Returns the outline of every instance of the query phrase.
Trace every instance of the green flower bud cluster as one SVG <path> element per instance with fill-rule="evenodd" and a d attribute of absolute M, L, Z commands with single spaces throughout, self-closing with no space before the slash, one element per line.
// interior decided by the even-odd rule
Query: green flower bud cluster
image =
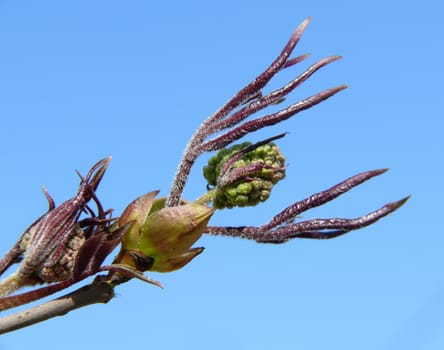
<path fill-rule="evenodd" d="M 203 172 L 209 186 L 214 188 L 213 207 L 218 209 L 249 206 L 253 206 L 268 199 L 272 188 L 276 183 L 285 177 L 285 158 L 280 151 L 277 145 L 271 142 L 260 146 L 247 153 L 240 159 L 234 162 L 226 174 L 221 174 L 223 166 L 229 159 L 247 147 L 253 145 L 249 142 L 245 142 L 221 150 L 213 157 L 208 161 L 208 165 L 204 167 Z M 228 183 L 221 186 L 220 178 L 230 179 L 231 174 L 234 175 Z M 254 165 L 261 165 L 257 167 Z"/>

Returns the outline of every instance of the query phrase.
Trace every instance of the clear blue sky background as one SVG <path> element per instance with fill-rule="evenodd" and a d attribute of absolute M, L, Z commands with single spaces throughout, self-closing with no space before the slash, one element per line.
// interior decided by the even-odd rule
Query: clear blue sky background
<path fill-rule="evenodd" d="M 1 253 L 6 252 L 25 228 L 47 208 L 39 187 L 44 183 L 58 203 L 74 195 L 78 184 L 75 168 L 85 173 L 97 160 L 111 154 L 114 158 L 98 192 L 103 203 L 119 214 L 133 198 L 158 188 L 166 195 L 185 143 L 199 123 L 265 68 L 279 52 L 296 26 L 307 16 L 314 16 L 295 54 L 313 52 L 310 60 L 282 73 L 272 86 L 288 81 L 316 60 L 337 53 L 345 58 L 324 69 L 289 97 L 290 102 L 339 84 L 348 83 L 351 87 L 328 101 L 262 133 L 251 134 L 250 141 L 286 131 L 291 132 L 280 144 L 290 163 L 285 182 L 276 187 L 270 201 L 252 210 L 235 210 L 217 213 L 211 223 L 222 225 L 262 224 L 294 200 L 324 189 L 360 171 L 387 166 L 392 170 L 324 207 L 304 214 L 304 218 L 315 217 L 358 216 L 411 193 L 413 197 L 400 211 L 370 227 L 331 241 L 301 240 L 275 246 L 219 237 L 204 237 L 197 243 L 207 250 L 180 272 L 151 276 L 164 282 L 164 291 L 134 280 L 117 289 L 118 297 L 106 305 L 91 306 L 59 318 L 0 337 L 0 349 L 86 349 L 90 348 L 123 349 L 404 349 L 438 350 L 444 348 L 443 203 L 443 105 L 442 101 L 443 61 L 443 8 L 439 1 L 271 1 L 185 1 L 181 2 L 119 1 L 0 1 L 0 6 L 0 149 Z M 185 195 L 192 200 L 206 189 L 199 171 L 194 171 Z"/>

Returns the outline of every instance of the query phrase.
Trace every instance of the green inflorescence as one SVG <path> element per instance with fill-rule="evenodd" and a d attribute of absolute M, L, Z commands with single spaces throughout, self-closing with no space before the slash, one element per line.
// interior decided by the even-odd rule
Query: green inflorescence
<path fill-rule="evenodd" d="M 276 144 L 270 143 L 260 146 L 244 155 L 241 159 L 233 163 L 229 171 L 259 163 L 265 165 L 259 170 L 248 173 L 244 176 L 229 184 L 219 188 L 218 181 L 223 164 L 231 157 L 250 145 L 250 142 L 245 142 L 221 150 L 208 161 L 208 165 L 204 167 L 203 172 L 209 186 L 214 187 L 213 207 L 217 209 L 250 206 L 254 206 L 268 199 L 272 188 L 276 183 L 285 177 L 285 158 L 280 151 Z"/>

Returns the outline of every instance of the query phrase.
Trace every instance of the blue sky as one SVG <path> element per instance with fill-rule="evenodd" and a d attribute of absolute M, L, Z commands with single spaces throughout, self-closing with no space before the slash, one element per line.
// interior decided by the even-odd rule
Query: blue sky
<path fill-rule="evenodd" d="M 134 280 L 116 289 L 119 296 L 106 305 L 97 305 L 0 337 L 0 349 L 80 349 L 101 345 L 110 350 L 123 348 L 202 349 L 442 349 L 444 344 L 444 301 L 442 203 L 443 143 L 442 62 L 443 7 L 438 1 L 364 2 L 272 1 L 175 2 L 59 1 L 4 1 L 0 1 L 0 110 L 2 135 L 0 139 L 2 232 L 0 250 L 5 253 L 23 231 L 47 206 L 40 189 L 44 184 L 58 203 L 74 196 L 78 183 L 75 168 L 84 173 L 99 159 L 111 154 L 114 158 L 98 192 L 103 203 L 118 215 L 131 200 L 156 188 L 166 195 L 185 143 L 201 121 L 259 73 L 275 58 L 296 26 L 310 14 L 313 18 L 295 54 L 312 53 L 311 59 L 280 74 L 270 87 L 290 80 L 310 64 L 326 56 L 339 54 L 345 57 L 320 71 L 287 99 L 292 102 L 332 86 L 347 83 L 350 88 L 318 106 L 276 126 L 247 138 L 253 141 L 288 130 L 290 135 L 278 142 L 290 163 L 285 181 L 277 186 L 268 202 L 255 208 L 216 213 L 213 225 L 259 225 L 292 202 L 326 188 L 360 171 L 389 166 L 390 171 L 322 208 L 304 213 L 303 217 L 356 217 L 412 193 L 412 199 L 398 212 L 372 226 L 331 241 L 301 240 L 274 246 L 220 237 L 203 237 L 197 244 L 206 247 L 205 252 L 182 270 L 169 274 L 151 274 L 165 285 L 164 291 Z M 184 194 L 189 199 L 197 198 L 206 188 L 198 167 L 194 171 Z"/>

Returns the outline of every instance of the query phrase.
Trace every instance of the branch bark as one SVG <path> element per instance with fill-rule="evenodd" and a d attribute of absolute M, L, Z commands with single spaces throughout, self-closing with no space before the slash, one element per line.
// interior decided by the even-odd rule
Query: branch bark
<path fill-rule="evenodd" d="M 49 319 L 58 316 L 62 316 L 74 310 L 96 303 L 106 303 L 114 297 L 114 288 L 102 278 L 104 277 L 99 275 L 93 282 L 59 298 L 47 302 L 32 308 L 10 315 L 0 318 L 0 334 L 8 333 Z"/>

